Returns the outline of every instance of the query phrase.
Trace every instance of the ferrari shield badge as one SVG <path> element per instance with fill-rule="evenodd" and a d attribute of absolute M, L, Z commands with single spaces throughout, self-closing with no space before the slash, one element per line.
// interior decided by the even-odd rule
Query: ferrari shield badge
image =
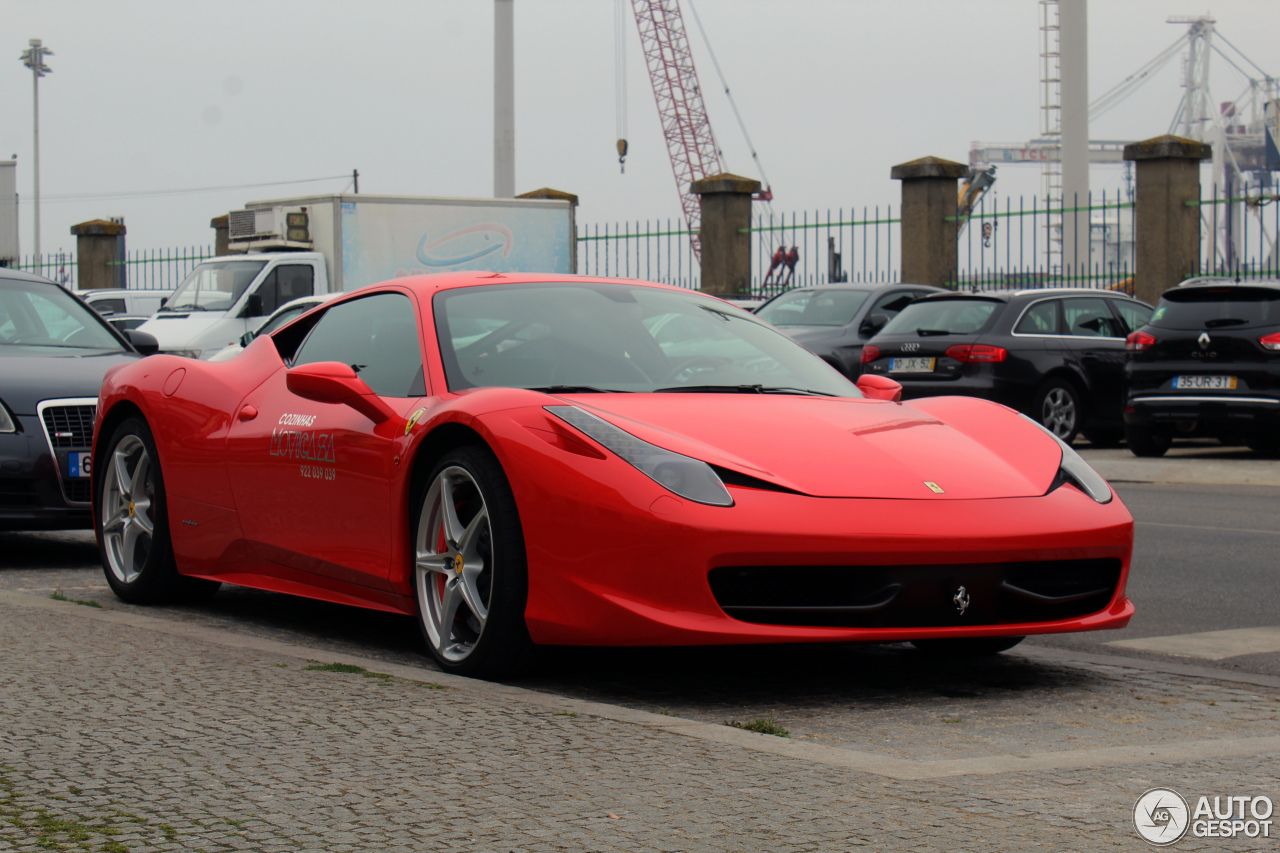
<path fill-rule="evenodd" d="M 404 434 L 408 435 L 417 424 L 422 416 L 425 412 L 425 408 L 420 408 L 411 414 L 404 428 Z"/>
<path fill-rule="evenodd" d="M 924 485 L 926 485 L 933 493 L 938 494 L 944 494 L 945 492 L 936 482 L 930 481 L 924 481 Z"/>

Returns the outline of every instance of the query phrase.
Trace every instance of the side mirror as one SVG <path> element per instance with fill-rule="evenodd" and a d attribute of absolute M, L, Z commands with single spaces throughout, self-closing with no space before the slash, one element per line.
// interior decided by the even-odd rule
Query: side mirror
<path fill-rule="evenodd" d="M 879 332 L 888 322 L 890 318 L 886 314 L 880 313 L 873 313 L 862 322 L 859 330 L 862 335 L 869 337 Z"/>
<path fill-rule="evenodd" d="M 245 317 L 258 317 L 263 315 L 263 305 L 261 293 L 253 292 L 246 299 Z"/>
<path fill-rule="evenodd" d="M 902 388 L 900 383 L 888 377 L 876 374 L 864 374 L 857 379 L 856 384 L 859 390 L 869 399 L 882 400 L 897 402 L 901 402 Z"/>
<path fill-rule="evenodd" d="M 154 354 L 159 351 L 159 346 L 158 341 L 152 334 L 137 330 L 125 330 L 122 334 L 137 351 L 144 356 Z"/>
<path fill-rule="evenodd" d="M 162 308 L 166 307 L 168 301 L 168 297 L 163 297 L 160 301 L 159 307 Z"/>
<path fill-rule="evenodd" d="M 318 362 L 289 369 L 286 374 L 286 386 L 293 393 L 301 397 L 318 402 L 344 404 L 363 414 L 376 424 L 382 423 L 398 415 L 359 377 L 351 366 L 337 362 Z"/>
<path fill-rule="evenodd" d="M 240 346 L 245 349 L 255 339 L 255 332 L 251 330 L 245 332 L 239 339 Z"/>

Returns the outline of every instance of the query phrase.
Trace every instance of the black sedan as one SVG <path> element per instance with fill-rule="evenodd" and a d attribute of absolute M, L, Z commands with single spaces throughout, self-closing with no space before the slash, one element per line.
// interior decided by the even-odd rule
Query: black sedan
<path fill-rule="evenodd" d="M 946 293 L 943 289 L 927 285 L 900 283 L 854 283 L 800 288 L 782 292 L 754 311 L 757 315 L 812 351 L 847 377 L 854 379 L 861 373 L 860 362 L 863 345 L 911 301 L 932 293 Z"/>
<path fill-rule="evenodd" d="M 1187 282 L 1163 294 L 1148 324 L 1128 336 L 1126 374 L 1127 400 L 1124 414 L 1128 447 L 1137 456 L 1163 456 L 1175 436 L 1208 436 L 1229 442 L 1240 441 L 1259 452 L 1280 452 L 1280 280 L 1236 282 L 1200 279 Z"/>
<path fill-rule="evenodd" d="M 16 271 L 0 270 L 0 530 L 91 528 L 89 462 L 94 416 L 101 379 L 109 368 L 140 357 L 140 350 L 155 350 L 154 338 L 131 331 L 131 340 L 113 329 L 102 317 L 53 281 Z"/>
<path fill-rule="evenodd" d="M 1153 311 L 1150 305 L 1119 293 L 1081 288 L 1057 288 L 933 295 L 909 305 L 863 348 L 863 371 L 889 376 L 902 383 L 904 399 L 953 394 L 983 397 L 1010 406 L 1034 418 L 1069 444 L 1081 431 L 1095 444 L 1116 445 L 1123 435 L 1123 377 L 1126 335 L 1145 324 Z"/>

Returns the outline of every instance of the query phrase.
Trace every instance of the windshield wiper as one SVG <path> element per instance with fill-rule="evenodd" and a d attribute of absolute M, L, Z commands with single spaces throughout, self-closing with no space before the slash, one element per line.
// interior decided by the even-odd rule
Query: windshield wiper
<path fill-rule="evenodd" d="M 548 386 L 542 386 L 532 387 L 528 389 L 545 393 L 555 394 L 576 393 L 631 393 L 614 389 L 604 389 L 596 387 L 584 385 L 552 385 Z"/>
<path fill-rule="evenodd" d="M 162 312 L 173 312 L 188 311 L 192 310 L 197 311 L 207 311 L 212 309 L 192 303 L 184 304 L 185 305 L 175 306 L 167 305 L 159 310 Z"/>
<path fill-rule="evenodd" d="M 930 336 L 939 336 L 952 334 L 949 330 L 927 329 L 922 328 L 916 330 L 916 334 L 921 337 Z"/>
<path fill-rule="evenodd" d="M 1206 321 L 1204 324 L 1205 328 L 1215 328 L 1234 325 L 1242 325 L 1248 322 L 1247 320 L 1238 318 L 1220 318 Z"/>
<path fill-rule="evenodd" d="M 712 393 L 767 394 L 782 394 L 837 397 L 837 395 L 809 389 L 777 387 L 768 387 L 757 384 L 744 384 L 742 385 L 712 385 L 674 386 L 655 389 L 654 393 L 677 392 Z"/>

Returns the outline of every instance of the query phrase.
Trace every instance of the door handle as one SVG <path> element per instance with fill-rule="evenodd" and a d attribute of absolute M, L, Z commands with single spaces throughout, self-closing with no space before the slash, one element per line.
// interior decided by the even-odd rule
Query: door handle
<path fill-rule="evenodd" d="M 257 409 L 250 405 L 246 405 L 241 408 L 238 414 L 238 420 L 242 422 L 250 421 L 257 417 L 258 413 Z"/>

